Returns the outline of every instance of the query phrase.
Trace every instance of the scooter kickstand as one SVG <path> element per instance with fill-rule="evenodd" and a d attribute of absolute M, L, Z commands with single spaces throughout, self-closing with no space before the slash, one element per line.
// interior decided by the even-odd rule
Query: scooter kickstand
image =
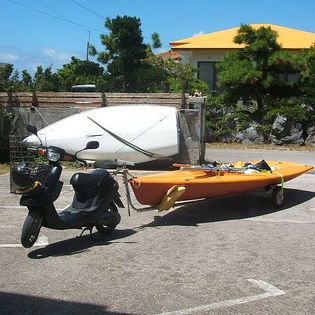
<path fill-rule="evenodd" d="M 80 237 L 82 236 L 84 232 L 88 230 L 90 233 L 90 239 L 93 241 L 100 241 L 100 239 L 94 237 L 93 233 L 92 232 L 94 227 L 90 227 L 89 229 L 89 227 L 85 227 L 82 231 L 80 235 L 78 236 Z"/>
<path fill-rule="evenodd" d="M 89 230 L 90 232 L 90 236 L 92 233 L 93 226 L 92 228 L 85 227 L 82 231 L 79 236 L 80 238 L 84 233 L 85 231 Z"/>

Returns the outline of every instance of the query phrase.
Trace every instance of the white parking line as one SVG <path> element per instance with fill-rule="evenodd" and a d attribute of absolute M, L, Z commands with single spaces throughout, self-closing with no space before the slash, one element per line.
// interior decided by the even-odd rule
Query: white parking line
<path fill-rule="evenodd" d="M 4 206 L 0 205 L 0 208 L 5 209 L 18 209 L 25 208 L 27 207 L 21 206 Z"/>
<path fill-rule="evenodd" d="M 247 303 L 252 302 L 270 297 L 277 296 L 285 294 L 285 292 L 279 289 L 264 281 L 260 280 L 250 279 L 246 279 L 250 282 L 258 286 L 266 292 L 260 294 L 249 296 L 239 298 L 230 300 L 223 301 L 205 305 L 174 311 L 161 313 L 158 315 L 181 315 L 192 314 L 198 312 L 206 312 L 211 310 L 216 309 L 238 305 Z"/>
<path fill-rule="evenodd" d="M 35 244 L 32 246 L 38 246 L 36 247 L 45 246 L 49 244 L 48 239 L 48 237 L 44 236 L 40 236 L 42 237 L 39 237 Z M 11 248 L 24 247 L 21 244 L 0 244 L 0 248 Z"/>
<path fill-rule="evenodd" d="M 0 205 L 0 209 L 23 209 L 27 210 L 28 209 L 24 206 L 4 206 Z M 62 208 L 58 208 L 55 210 L 60 211 L 65 210 L 65 208 L 66 208 L 70 205 L 65 206 L 67 207 Z"/>
<path fill-rule="evenodd" d="M 281 219 L 266 219 L 260 218 L 256 217 L 258 218 L 251 218 L 243 219 L 247 221 L 258 222 L 276 223 L 286 223 L 303 224 L 312 224 L 315 222 L 311 219 L 307 221 L 305 220 L 299 220 Z"/>

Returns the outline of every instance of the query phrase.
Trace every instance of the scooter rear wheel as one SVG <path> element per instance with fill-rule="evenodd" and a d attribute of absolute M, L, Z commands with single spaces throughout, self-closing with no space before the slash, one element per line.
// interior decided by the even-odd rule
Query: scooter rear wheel
<path fill-rule="evenodd" d="M 98 220 L 99 224 L 96 224 L 95 226 L 98 232 L 104 235 L 108 234 L 114 231 L 117 225 L 120 223 L 121 217 L 115 204 L 111 202 L 108 209 L 103 212 Z"/>
<path fill-rule="evenodd" d="M 33 246 L 37 239 L 39 234 L 42 222 L 42 217 L 39 213 L 33 212 L 34 213 L 29 213 L 24 222 L 21 235 L 21 243 L 25 248 L 29 248 Z"/>

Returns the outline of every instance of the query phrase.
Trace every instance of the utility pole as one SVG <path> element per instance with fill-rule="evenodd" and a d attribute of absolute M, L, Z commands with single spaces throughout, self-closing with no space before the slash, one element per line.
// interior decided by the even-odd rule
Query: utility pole
<path fill-rule="evenodd" d="M 87 44 L 86 57 L 87 62 L 89 59 L 89 51 L 90 37 L 90 29 L 88 32 L 88 40 Z"/>

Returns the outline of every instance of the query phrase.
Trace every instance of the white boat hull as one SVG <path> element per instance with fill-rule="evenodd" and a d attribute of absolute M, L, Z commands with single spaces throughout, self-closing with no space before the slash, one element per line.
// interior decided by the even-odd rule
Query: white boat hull
<path fill-rule="evenodd" d="M 117 106 L 105 107 L 82 112 L 63 119 L 44 128 L 39 131 L 38 135 L 45 146 L 56 146 L 62 148 L 67 152 L 73 154 L 85 147 L 86 143 L 93 140 L 97 141 L 101 144 L 98 149 L 84 151 L 78 154 L 78 157 L 85 160 L 91 160 L 95 161 L 106 160 L 112 161 L 119 160 L 141 163 L 156 159 L 158 157 L 144 154 L 115 138 L 111 133 L 139 148 L 159 156 L 168 157 L 178 154 L 179 150 L 179 142 L 177 116 L 176 108 L 167 106 L 141 105 L 123 105 Z M 39 141 L 36 136 L 32 135 L 23 140 L 29 145 L 38 145 Z"/>

